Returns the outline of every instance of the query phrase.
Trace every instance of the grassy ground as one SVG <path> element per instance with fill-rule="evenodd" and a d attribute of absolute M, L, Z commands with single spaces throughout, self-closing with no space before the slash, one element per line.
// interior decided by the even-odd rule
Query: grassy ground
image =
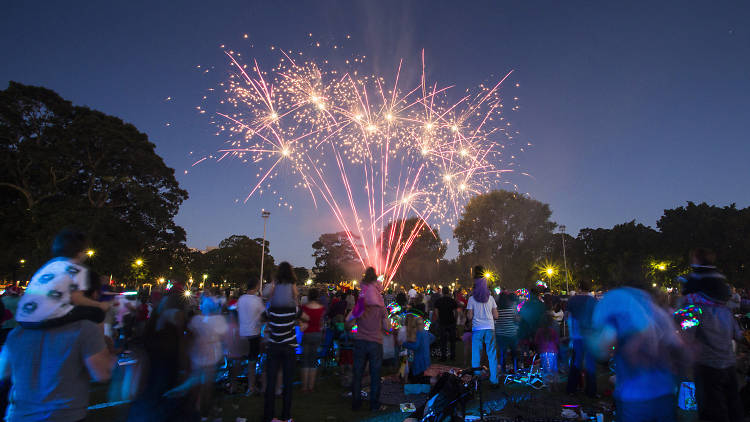
<path fill-rule="evenodd" d="M 603 399 L 588 399 L 582 393 L 572 397 L 564 393 L 564 386 L 561 384 L 549 390 L 536 390 L 520 385 L 507 385 L 497 390 L 484 389 L 485 409 L 495 410 L 491 414 L 500 418 L 494 420 L 514 420 L 518 415 L 527 420 L 542 419 L 561 419 L 562 404 L 578 405 L 592 416 L 596 412 L 603 412 L 607 421 L 611 420 L 612 399 L 605 395 Z M 296 422 L 339 422 L 343 421 L 402 422 L 406 415 L 400 412 L 397 406 L 389 406 L 385 412 L 373 413 L 367 410 L 355 412 L 351 411 L 351 398 L 344 396 L 345 390 L 341 385 L 334 368 L 320 378 L 315 393 L 302 393 L 296 384 L 293 394 L 292 416 Z M 217 398 L 220 410 L 212 420 L 219 420 L 223 422 L 234 422 L 239 418 L 244 418 L 249 422 L 260 421 L 263 411 L 263 398 L 259 396 L 249 397 L 219 393 Z M 120 421 L 126 419 L 128 404 L 90 410 L 88 421 Z M 93 388 L 91 404 L 104 402 L 106 387 L 100 385 Z M 599 384 L 600 395 L 605 393 L 612 388 L 607 381 L 608 375 L 603 369 Z M 695 420 L 694 412 L 683 412 L 680 416 L 680 421 L 690 421 Z M 470 413 L 477 414 L 478 400 L 475 399 L 470 406 Z M 393 373 L 392 369 L 384 371 L 384 376 Z M 459 350 L 458 363 L 462 362 L 461 350 Z M 277 403 L 277 410 L 281 407 L 280 399 Z M 367 407 L 366 401 L 363 407 Z"/>

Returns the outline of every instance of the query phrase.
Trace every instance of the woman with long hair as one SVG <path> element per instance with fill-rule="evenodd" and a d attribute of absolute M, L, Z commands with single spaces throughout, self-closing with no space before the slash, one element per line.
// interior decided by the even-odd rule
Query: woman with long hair
<path fill-rule="evenodd" d="M 302 306 L 302 321 L 306 322 L 306 326 L 303 331 L 302 344 L 302 360 L 301 364 L 302 386 L 302 392 L 312 392 L 315 386 L 316 370 L 316 366 L 318 355 L 318 350 L 321 344 L 322 338 L 322 333 L 323 318 L 326 308 L 319 303 L 320 291 L 314 288 L 309 290 L 308 295 L 308 303 Z"/>
<path fill-rule="evenodd" d="M 411 313 L 407 315 L 406 324 L 407 341 L 403 343 L 403 347 L 414 352 L 414 359 L 409 368 L 409 383 L 430 384 L 430 378 L 425 376 L 424 372 L 430 365 L 430 346 L 434 341 L 436 337 L 424 329 L 424 318 L 422 313 Z"/>
<path fill-rule="evenodd" d="M 472 295 L 469 299 L 467 307 L 467 319 L 472 319 L 472 367 L 478 367 L 480 363 L 481 352 L 484 345 L 488 357 L 490 368 L 490 381 L 493 387 L 498 387 L 498 381 L 496 341 L 494 329 L 494 320 L 498 318 L 498 312 L 496 304 L 488 289 L 483 267 L 477 265 L 474 269 L 474 289 Z"/>

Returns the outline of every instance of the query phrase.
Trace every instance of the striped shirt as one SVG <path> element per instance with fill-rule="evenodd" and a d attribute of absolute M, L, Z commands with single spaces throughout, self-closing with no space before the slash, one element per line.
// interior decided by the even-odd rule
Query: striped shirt
<path fill-rule="evenodd" d="M 295 347 L 297 346 L 297 340 L 295 326 L 298 312 L 296 307 L 270 307 L 266 312 L 268 321 L 266 337 L 270 343 L 283 344 Z"/>
<path fill-rule="evenodd" d="M 514 307 L 498 309 L 498 318 L 495 322 L 495 331 L 496 335 L 510 337 L 516 336 L 518 331 L 518 321 L 517 323 L 518 314 Z"/>

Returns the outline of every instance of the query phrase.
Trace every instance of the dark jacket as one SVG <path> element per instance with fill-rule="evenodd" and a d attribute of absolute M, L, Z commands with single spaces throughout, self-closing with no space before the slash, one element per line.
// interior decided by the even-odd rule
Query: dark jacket
<path fill-rule="evenodd" d="M 686 281 L 683 286 L 682 293 L 684 295 L 695 293 L 701 293 L 714 301 L 724 303 L 728 301 L 731 297 L 731 290 L 726 281 L 725 276 L 718 272 L 715 266 L 705 266 L 691 265 L 693 271 L 686 277 Z"/>

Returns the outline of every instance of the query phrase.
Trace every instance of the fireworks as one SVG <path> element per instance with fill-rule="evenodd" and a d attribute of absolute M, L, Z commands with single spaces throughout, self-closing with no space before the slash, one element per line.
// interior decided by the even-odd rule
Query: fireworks
<path fill-rule="evenodd" d="M 426 81 L 423 52 L 421 80 L 410 88 L 402 87 L 400 63 L 391 82 L 378 75 L 364 76 L 355 68 L 342 69 L 330 68 L 327 59 L 317 63 L 281 50 L 279 63 L 265 71 L 256 60 L 245 64 L 236 52 L 227 51 L 233 74 L 223 86 L 226 97 L 221 103 L 231 111 L 218 113 L 220 134 L 228 136 L 227 146 L 219 150 L 219 161 L 231 156 L 258 168 L 247 199 L 256 194 L 274 194 L 278 200 L 278 205 L 292 209 L 284 187 L 294 187 L 308 192 L 314 205 L 327 207 L 345 233 L 363 267 L 372 265 L 388 284 L 412 243 L 423 229 L 455 224 L 470 196 L 489 191 L 501 182 L 504 146 L 501 141 L 514 137 L 503 114 L 500 88 L 510 72 L 492 86 L 481 86 L 475 93 L 466 92 L 451 102 L 449 88 Z M 407 227 L 404 220 L 415 215 L 419 223 Z M 347 62 L 349 67 L 362 62 L 356 59 Z M 387 233 L 382 232 L 390 222 L 394 222 Z"/>

